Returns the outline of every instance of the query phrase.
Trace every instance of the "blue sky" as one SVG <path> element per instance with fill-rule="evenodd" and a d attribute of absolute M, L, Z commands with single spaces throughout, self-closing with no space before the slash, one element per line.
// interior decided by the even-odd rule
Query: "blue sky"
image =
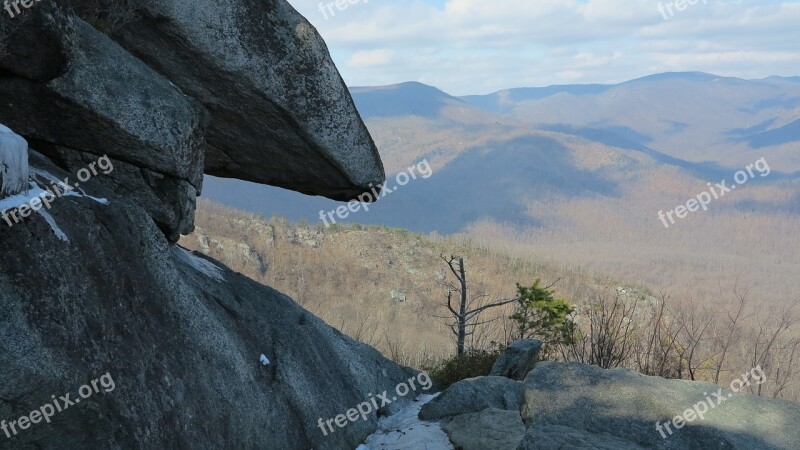
<path fill-rule="evenodd" d="M 669 71 L 702 71 L 745 78 L 761 78 L 771 75 L 800 76 L 800 0 L 697 0 L 695 5 L 684 5 L 681 12 L 673 0 L 359 0 L 340 11 L 333 5 L 333 15 L 326 6 L 332 0 L 289 0 L 319 31 L 327 43 L 343 77 L 349 85 L 382 85 L 408 81 L 418 81 L 436 86 L 454 95 L 487 93 L 511 87 L 582 83 L 614 83 L 654 73 Z"/>

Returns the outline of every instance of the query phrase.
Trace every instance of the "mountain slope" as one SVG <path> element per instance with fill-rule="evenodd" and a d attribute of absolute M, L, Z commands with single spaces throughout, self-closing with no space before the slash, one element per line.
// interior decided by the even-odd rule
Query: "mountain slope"
<path fill-rule="evenodd" d="M 529 97 L 508 95 L 471 96 L 463 98 L 475 106 L 502 103 L 502 108 L 493 108 L 495 112 L 533 124 L 544 124 L 548 126 L 590 128 L 613 133 L 621 132 L 665 155 L 697 163 L 709 161 L 727 167 L 748 164 L 753 149 L 775 150 L 766 152 L 784 172 L 800 171 L 800 160 L 782 149 L 765 149 L 800 140 L 800 134 L 796 128 L 775 131 L 781 138 L 745 139 L 733 142 L 727 137 L 732 130 L 754 127 L 771 120 L 786 125 L 800 117 L 800 85 L 788 79 L 775 77 L 763 80 L 745 80 L 697 72 L 656 74 L 612 86 L 564 86 L 542 90 L 542 95 Z"/>
<path fill-rule="evenodd" d="M 579 265 L 660 286 L 680 286 L 680 292 L 712 300 L 720 286 L 744 274 L 762 286 L 758 296 L 771 303 L 800 286 L 792 271 L 799 270 L 800 183 L 792 169 L 800 160 L 793 142 L 753 150 L 743 139 L 777 130 L 797 120 L 787 108 L 800 85 L 782 80 L 749 81 L 704 74 L 663 74 L 579 95 L 563 91 L 538 100 L 522 100 L 508 117 L 482 110 L 473 104 L 455 101 L 436 89 L 410 85 L 397 87 L 429 93 L 422 104 L 439 108 L 437 116 L 412 115 L 413 110 L 386 105 L 388 113 L 365 121 L 384 159 L 392 192 L 372 205 L 336 222 L 386 225 L 424 232 L 465 233 L 494 247 L 539 254 L 549 260 Z M 320 223 L 320 215 L 343 206 L 339 203 L 235 181 L 207 178 L 204 193 L 210 199 L 268 216 L 276 214 Z M 722 180 L 730 184 L 735 173 L 763 157 L 770 170 L 764 177 L 757 173 L 744 186 L 666 229 L 657 214 L 670 211 Z M 398 188 L 394 175 L 423 160 L 429 162 L 433 174 Z M 540 122 L 516 115 L 529 108 L 547 121 Z M 355 104 L 366 103 L 356 92 Z M 704 145 L 713 140 L 717 149 Z M 596 118 L 614 117 L 602 122 Z"/>
<path fill-rule="evenodd" d="M 394 117 L 411 115 L 429 118 L 438 117 L 442 108 L 463 103 L 463 101 L 451 96 L 436 88 L 418 82 L 408 82 L 395 85 L 374 87 L 353 87 L 349 89 L 354 99 L 357 108 L 363 119 L 369 119 L 379 117 Z"/>

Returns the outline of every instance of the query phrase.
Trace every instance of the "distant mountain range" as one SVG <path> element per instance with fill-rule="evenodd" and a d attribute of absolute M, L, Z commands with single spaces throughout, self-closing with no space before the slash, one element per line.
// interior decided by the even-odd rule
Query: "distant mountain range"
<path fill-rule="evenodd" d="M 800 78 L 771 77 L 760 80 L 746 80 L 696 72 L 686 73 L 666 73 L 648 76 L 616 85 L 572 85 L 535 88 L 510 89 L 485 96 L 462 97 L 465 101 L 492 112 L 567 133 L 593 138 L 603 131 L 605 143 L 626 145 L 631 141 L 668 155 L 695 162 L 715 162 L 723 166 L 745 165 L 754 148 L 795 145 L 800 141 L 797 120 L 800 115 Z M 773 156 L 786 171 L 800 171 L 800 163 L 789 147 L 775 149 Z"/>
<path fill-rule="evenodd" d="M 427 118 L 437 118 L 442 109 L 448 106 L 458 105 L 462 101 L 434 87 L 415 82 L 407 82 L 395 85 L 379 87 L 353 87 L 349 89 L 355 101 L 359 112 L 365 120 L 372 118 L 408 116 L 417 116 Z"/>
<path fill-rule="evenodd" d="M 800 168 L 800 77 L 771 77 L 759 80 L 747 80 L 693 72 L 657 74 L 615 85 L 573 85 L 509 89 L 486 95 L 454 97 L 432 86 L 411 82 L 391 86 L 350 88 L 355 103 L 377 143 L 389 173 L 394 174 L 425 158 L 434 167 L 434 177 L 411 182 L 372 206 L 370 211 L 352 215 L 347 221 L 395 226 L 425 232 L 454 233 L 479 220 L 490 220 L 525 228 L 542 226 L 541 217 L 529 208 L 530 202 L 577 198 L 623 199 L 641 174 L 677 171 L 697 180 L 699 185 L 718 180 L 764 156 L 774 170 L 769 179 L 754 182 L 792 182 Z M 203 195 L 211 200 L 258 213 L 317 221 L 321 210 L 332 210 L 342 203 L 234 180 L 206 177 Z M 787 203 L 763 206 L 788 211 L 800 210 L 800 196 Z"/>

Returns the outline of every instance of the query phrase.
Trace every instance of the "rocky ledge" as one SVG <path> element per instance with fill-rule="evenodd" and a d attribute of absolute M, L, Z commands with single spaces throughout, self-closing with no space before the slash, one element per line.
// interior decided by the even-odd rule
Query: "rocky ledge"
<path fill-rule="evenodd" d="M 520 374 L 520 368 L 528 367 L 522 380 L 493 376 L 469 379 L 456 383 L 421 408 L 418 418 L 430 421 L 438 421 L 457 448 L 465 450 L 522 450 L 605 449 L 609 450 L 684 449 L 792 450 L 800 448 L 800 405 L 792 402 L 746 394 L 743 387 L 756 385 L 763 374 L 756 370 L 740 376 L 730 389 L 722 389 L 713 384 L 645 376 L 626 369 L 605 370 L 598 367 L 577 363 L 539 361 L 531 366 L 530 362 L 538 358 L 539 346 L 527 341 L 513 344 L 495 367 L 515 376 Z"/>

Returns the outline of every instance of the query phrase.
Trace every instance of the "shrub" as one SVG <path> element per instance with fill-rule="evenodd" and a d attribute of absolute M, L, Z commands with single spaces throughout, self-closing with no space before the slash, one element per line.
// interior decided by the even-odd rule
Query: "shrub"
<path fill-rule="evenodd" d="M 555 298 L 550 287 L 542 287 L 538 278 L 532 286 L 528 287 L 517 284 L 517 303 L 514 313 L 509 317 L 515 322 L 518 339 L 537 339 L 543 341 L 544 345 L 543 354 L 549 354 L 560 345 L 567 345 L 573 342 L 573 327 L 570 319 L 574 312 L 574 308 L 564 299 Z"/>
<path fill-rule="evenodd" d="M 488 350 L 470 350 L 460 355 L 456 355 L 439 363 L 425 369 L 439 388 L 444 389 L 459 381 L 470 378 L 489 375 L 492 367 L 502 352 L 502 348 L 498 347 L 496 349 Z"/>

